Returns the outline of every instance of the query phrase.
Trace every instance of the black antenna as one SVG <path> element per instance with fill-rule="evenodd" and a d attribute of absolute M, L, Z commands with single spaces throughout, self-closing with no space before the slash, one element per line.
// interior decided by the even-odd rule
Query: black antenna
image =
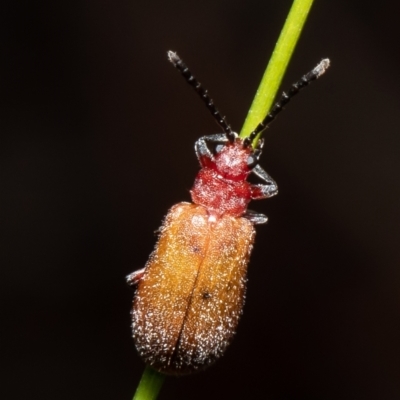
<path fill-rule="evenodd" d="M 249 136 L 244 139 L 243 145 L 246 147 L 250 146 L 258 134 L 267 128 L 270 123 L 275 119 L 278 114 L 282 111 L 284 106 L 290 101 L 293 96 L 297 94 L 300 90 L 309 85 L 309 83 L 317 79 L 324 74 L 327 69 L 330 65 L 330 59 L 323 59 L 313 70 L 306 74 L 297 82 L 292 85 L 288 93 L 283 92 L 283 93 L 279 101 L 275 103 L 275 104 L 265 118 L 255 129 Z"/>
<path fill-rule="evenodd" d="M 231 127 L 226 121 L 225 117 L 222 117 L 220 113 L 214 104 L 212 99 L 209 97 L 208 92 L 202 85 L 193 75 L 188 68 L 181 59 L 176 53 L 172 51 L 168 51 L 168 58 L 173 64 L 180 72 L 186 80 L 195 90 L 206 105 L 217 122 L 221 127 L 224 131 L 229 141 L 232 142 L 235 140 L 235 135 L 232 131 Z"/>

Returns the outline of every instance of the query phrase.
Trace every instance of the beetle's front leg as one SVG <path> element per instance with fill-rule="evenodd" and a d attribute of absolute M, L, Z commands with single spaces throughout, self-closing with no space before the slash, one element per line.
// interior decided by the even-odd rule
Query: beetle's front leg
<path fill-rule="evenodd" d="M 251 193 L 252 199 L 262 199 L 272 197 L 278 193 L 278 188 L 276 183 L 268 174 L 262 167 L 257 164 L 251 171 L 267 184 L 256 184 L 251 186 Z"/>
<path fill-rule="evenodd" d="M 202 167 L 206 167 L 210 165 L 214 159 L 214 155 L 209 148 L 208 144 L 225 144 L 229 141 L 226 134 L 214 134 L 212 135 L 204 136 L 198 139 L 195 144 L 195 149 L 196 155 Z"/>

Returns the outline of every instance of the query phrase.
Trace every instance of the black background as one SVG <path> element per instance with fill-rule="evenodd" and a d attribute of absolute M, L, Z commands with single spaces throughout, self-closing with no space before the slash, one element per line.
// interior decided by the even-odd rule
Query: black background
<path fill-rule="evenodd" d="M 0 396 L 5 399 L 130 399 L 144 369 L 131 340 L 129 312 L 133 293 L 126 285 L 123 277 L 144 264 L 155 243 L 154 233 L 170 205 L 191 199 L 188 193 L 198 168 L 192 145 L 198 137 L 220 131 L 205 108 L 166 59 L 166 50 L 176 50 L 209 90 L 216 103 L 235 129 L 239 131 L 291 3 L 287 1 L 159 1 L 137 2 L 100 0 L 73 2 L 2 2 L 0 24 L 0 171 L 1 358 L 2 364 Z M 398 1 L 366 2 L 360 1 L 316 1 L 283 83 L 284 89 L 324 57 L 330 57 L 333 65 L 327 74 L 296 98 L 268 131 L 261 164 L 279 184 L 280 194 L 273 199 L 252 203 L 252 208 L 268 215 L 269 224 L 257 228 L 256 244 L 250 264 L 247 302 L 237 335 L 224 357 L 206 372 L 181 379 L 167 378 L 160 399 L 220 399 L 224 398 L 307 399 L 400 399 L 400 179 L 399 8 Z"/>

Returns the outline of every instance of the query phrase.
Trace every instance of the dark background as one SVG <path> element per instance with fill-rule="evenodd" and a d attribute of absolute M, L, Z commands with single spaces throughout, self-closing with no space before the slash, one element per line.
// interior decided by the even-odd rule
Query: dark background
<path fill-rule="evenodd" d="M 192 145 L 199 136 L 220 131 L 203 105 L 166 59 L 166 50 L 177 50 L 203 83 L 234 128 L 239 131 L 292 1 L 150 1 L 146 3 L 104 0 L 72 2 L 2 2 L 0 20 L 0 148 L 1 382 L 0 394 L 2 399 L 131 399 L 144 367 L 136 352 L 131 338 L 129 314 L 133 292 L 124 282 L 125 275 L 143 266 L 155 243 L 154 233 L 169 207 L 180 201 L 188 201 L 190 188 L 198 168 Z M 182 379 L 168 378 L 162 390 L 160 399 L 393 399 L 400 398 L 400 180 L 399 2 L 358 2 L 316 1 L 282 86 L 286 88 L 323 57 L 330 57 L 333 65 L 326 75 L 296 98 L 268 131 L 262 165 L 278 183 L 281 193 L 271 200 L 253 203 L 252 208 L 269 215 L 269 224 L 257 228 L 256 244 L 250 264 L 247 302 L 237 335 L 225 356 L 206 372 Z"/>

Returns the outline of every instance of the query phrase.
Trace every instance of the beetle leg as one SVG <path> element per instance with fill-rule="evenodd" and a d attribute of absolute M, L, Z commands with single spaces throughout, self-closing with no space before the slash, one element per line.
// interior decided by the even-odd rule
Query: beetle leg
<path fill-rule="evenodd" d="M 276 183 L 261 166 L 257 164 L 252 170 L 252 172 L 267 184 L 259 184 L 251 186 L 252 194 L 252 199 L 260 199 L 272 197 L 278 193 L 278 188 Z"/>
<path fill-rule="evenodd" d="M 217 143 L 225 144 L 229 142 L 229 141 L 225 133 L 221 134 L 215 134 L 201 137 L 196 141 L 195 145 L 195 149 L 196 155 L 202 167 L 208 166 L 213 160 L 214 156 L 210 149 L 209 150 L 208 144 L 219 144 Z"/>
<path fill-rule="evenodd" d="M 259 224 L 263 224 L 267 222 L 268 221 L 268 217 L 264 215 L 251 210 L 247 210 L 243 216 L 245 218 L 255 225 Z"/>
<path fill-rule="evenodd" d="M 134 286 L 138 284 L 139 282 L 143 277 L 145 270 L 145 268 L 142 268 L 130 274 L 126 277 L 126 280 L 129 286 Z"/>
<path fill-rule="evenodd" d="M 269 184 L 266 185 L 260 184 L 256 185 L 252 185 L 251 188 L 251 199 L 254 200 L 270 198 L 278 193 L 277 187 L 275 185 Z"/>

